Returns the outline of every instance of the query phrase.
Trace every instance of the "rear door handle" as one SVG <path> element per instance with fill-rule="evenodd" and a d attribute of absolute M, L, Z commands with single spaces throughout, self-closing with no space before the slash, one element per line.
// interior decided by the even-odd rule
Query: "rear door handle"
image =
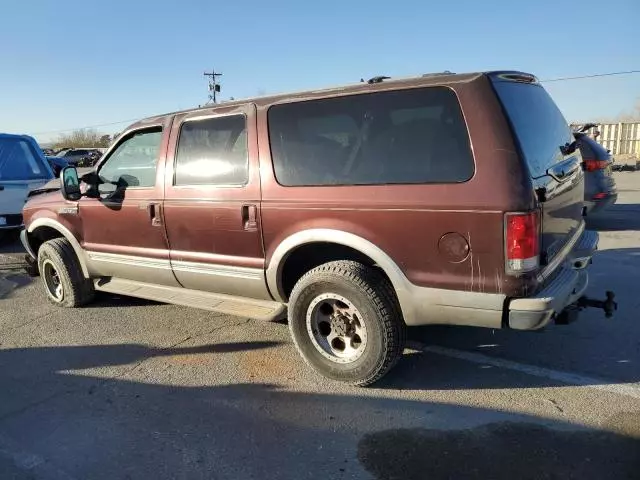
<path fill-rule="evenodd" d="M 155 202 L 151 202 L 146 205 L 146 207 L 152 226 L 162 226 L 161 215 L 161 207 L 160 203 Z"/>
<path fill-rule="evenodd" d="M 251 204 L 247 205 L 242 205 L 242 218 L 243 228 L 246 230 L 257 230 L 257 209 L 256 205 Z"/>

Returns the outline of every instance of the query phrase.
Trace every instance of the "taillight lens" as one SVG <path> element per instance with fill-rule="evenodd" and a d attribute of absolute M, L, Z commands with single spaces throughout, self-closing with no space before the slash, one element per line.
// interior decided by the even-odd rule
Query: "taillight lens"
<path fill-rule="evenodd" d="M 505 214 L 505 244 L 506 272 L 512 274 L 518 274 L 533 271 L 539 267 L 540 249 L 540 215 L 538 210 L 525 213 L 509 213 Z"/>
<path fill-rule="evenodd" d="M 585 171 L 590 172 L 598 170 L 606 169 L 609 164 L 609 162 L 605 160 L 586 160 L 584 161 Z"/>

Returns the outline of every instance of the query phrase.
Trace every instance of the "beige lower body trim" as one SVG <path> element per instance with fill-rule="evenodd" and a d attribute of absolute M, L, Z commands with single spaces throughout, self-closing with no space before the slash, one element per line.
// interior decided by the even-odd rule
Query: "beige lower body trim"
<path fill-rule="evenodd" d="M 192 290 L 238 296 L 262 300 L 272 300 L 266 285 L 264 270 L 261 269 L 195 262 L 173 261 L 166 259 L 97 252 L 87 252 L 89 270 L 92 277 L 112 277 L 159 285 L 182 287 Z"/>
<path fill-rule="evenodd" d="M 422 287 L 410 284 L 405 292 L 403 309 L 411 309 L 414 314 L 410 317 L 413 321 L 407 321 L 407 325 L 422 325 L 435 324 L 450 325 L 473 326 L 491 328 L 501 328 L 502 324 L 503 309 L 506 296 L 501 294 L 459 291 Z"/>

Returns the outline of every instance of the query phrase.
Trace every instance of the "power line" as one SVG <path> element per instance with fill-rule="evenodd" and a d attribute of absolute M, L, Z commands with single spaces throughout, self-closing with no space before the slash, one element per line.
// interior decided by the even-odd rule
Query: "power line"
<path fill-rule="evenodd" d="M 593 78 L 602 77 L 635 74 L 640 73 L 640 70 L 632 70 L 628 71 L 612 72 L 570 77 L 564 77 L 542 80 L 540 80 L 540 83 L 545 83 Z M 32 133 L 33 136 L 40 135 L 44 135 L 60 133 L 71 131 L 89 129 L 117 125 L 125 123 L 130 123 L 138 120 L 144 117 L 138 117 L 136 118 L 114 122 L 113 122 L 80 127 L 49 131 Z M 212 73 L 206 73 L 203 75 L 211 77 L 210 85 L 210 91 L 212 91 L 210 98 L 215 104 L 216 98 L 215 94 L 219 92 L 220 85 L 216 81 L 215 77 L 223 74 L 212 71 Z M 216 91 L 216 86 L 218 87 Z"/>
<path fill-rule="evenodd" d="M 69 131 L 82 130 L 97 128 L 101 127 L 117 125 L 125 123 L 130 123 L 138 120 L 143 117 L 136 117 L 136 118 L 114 122 L 93 125 L 81 127 L 70 128 L 50 131 L 39 132 L 31 133 L 31 135 L 41 135 L 50 134 L 61 133 Z"/>
<path fill-rule="evenodd" d="M 600 77 L 615 76 L 620 75 L 635 74 L 640 73 L 640 70 L 633 70 L 629 71 L 625 71 L 596 74 L 580 76 L 555 78 L 555 79 L 540 80 L 541 83 L 545 83 L 561 81 L 572 80 L 584 79 Z"/>

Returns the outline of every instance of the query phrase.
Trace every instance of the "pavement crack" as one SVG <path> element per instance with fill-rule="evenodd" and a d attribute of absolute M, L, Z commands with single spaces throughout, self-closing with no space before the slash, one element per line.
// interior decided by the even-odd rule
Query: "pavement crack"
<path fill-rule="evenodd" d="M 211 334 L 216 331 L 235 327 L 244 325 L 250 322 L 252 319 L 244 319 L 244 320 L 230 324 L 221 325 L 203 332 L 188 336 L 185 338 L 173 344 L 163 348 L 162 350 L 166 350 L 178 347 L 189 341 Z"/>
<path fill-rule="evenodd" d="M 28 404 L 23 406 L 19 409 L 8 412 L 0 416 L 0 423 L 7 419 L 11 417 L 16 416 L 42 404 L 46 403 L 53 399 L 63 395 L 69 394 L 75 392 L 72 390 L 65 390 L 56 392 L 44 398 Z"/>
<path fill-rule="evenodd" d="M 30 324 L 48 316 L 53 314 L 55 312 L 48 312 L 41 315 L 35 317 L 20 324 L 19 325 L 8 328 L 4 333 L 9 333 L 19 329 Z"/>
<path fill-rule="evenodd" d="M 547 402 L 554 406 L 557 411 L 561 413 L 565 413 L 563 409 L 556 400 L 552 399 L 545 399 Z"/>

